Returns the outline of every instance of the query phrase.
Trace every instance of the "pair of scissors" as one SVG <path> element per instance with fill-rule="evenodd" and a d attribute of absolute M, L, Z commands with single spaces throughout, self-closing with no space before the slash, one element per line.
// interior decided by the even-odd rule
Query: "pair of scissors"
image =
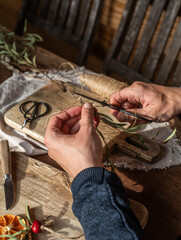
<path fill-rule="evenodd" d="M 31 100 L 32 101 L 27 101 L 22 103 L 19 108 L 20 111 L 23 115 L 24 119 L 25 119 L 21 129 L 24 128 L 27 123 L 32 121 L 33 120 L 43 116 L 49 111 L 49 108 L 47 103 L 39 102 Z M 44 109 L 43 113 L 39 113 L 40 111 L 41 106 L 43 106 L 45 107 L 45 111 Z M 30 105 L 29 109 L 28 107 L 27 109 L 28 105 Z"/>
<path fill-rule="evenodd" d="M 74 92 L 75 94 L 86 98 L 96 102 L 102 105 L 103 106 L 105 106 L 123 113 L 134 117 L 140 119 L 151 123 L 152 121 L 136 114 L 131 112 L 129 112 L 118 107 L 114 105 L 106 103 L 105 101 L 100 101 L 90 97 L 83 94 L 82 94 L 75 92 Z"/>

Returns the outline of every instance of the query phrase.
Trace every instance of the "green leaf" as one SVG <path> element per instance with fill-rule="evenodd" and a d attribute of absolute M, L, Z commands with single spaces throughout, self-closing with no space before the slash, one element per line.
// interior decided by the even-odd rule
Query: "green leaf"
<path fill-rule="evenodd" d="M 26 42 L 22 45 L 27 46 L 29 46 L 33 51 L 35 48 L 32 43 L 33 42 Z"/>
<path fill-rule="evenodd" d="M 32 61 L 34 66 L 37 67 L 36 62 L 36 56 L 33 56 L 33 57 Z"/>
<path fill-rule="evenodd" d="M 12 47 L 16 52 L 16 42 L 13 42 Z"/>
<path fill-rule="evenodd" d="M 35 38 L 37 42 L 38 41 L 43 41 L 43 39 L 40 35 L 33 33 L 31 33 L 30 35 L 29 33 L 29 37 L 31 35 L 31 37 Z"/>
<path fill-rule="evenodd" d="M 18 60 L 18 64 L 22 65 L 26 65 L 28 63 L 26 61 L 22 60 Z"/>
<path fill-rule="evenodd" d="M 18 52 L 16 52 L 12 47 L 11 51 L 14 55 L 19 56 Z"/>
<path fill-rule="evenodd" d="M 28 231 L 26 230 L 23 230 L 19 231 L 15 233 L 12 235 L 11 236 L 11 237 L 15 237 L 22 234 L 22 233 L 26 233 Z"/>
<path fill-rule="evenodd" d="M 6 237 L 7 238 L 11 238 L 12 236 L 13 235 L 5 234 L 4 235 L 0 235 L 0 238 Z"/>
<path fill-rule="evenodd" d="M 25 207 L 26 215 L 28 219 L 31 224 L 33 223 L 30 216 L 29 211 L 28 207 L 29 209 L 27 202 L 26 205 L 26 209 Z"/>
<path fill-rule="evenodd" d="M 138 130 L 141 128 L 145 127 L 146 124 L 140 124 L 140 125 L 128 128 L 127 130 L 131 132 Z"/>
<path fill-rule="evenodd" d="M 2 50 L 1 52 L 0 50 L 0 55 L 2 55 L 6 54 L 7 56 L 8 52 L 6 50 Z"/>
<path fill-rule="evenodd" d="M 167 143 L 171 138 L 173 138 L 176 132 L 176 127 L 171 134 L 165 139 L 163 143 Z"/>
<path fill-rule="evenodd" d="M 155 131 L 157 132 L 153 135 L 152 136 L 150 139 L 151 140 L 153 140 L 159 135 L 159 131 Z"/>
<path fill-rule="evenodd" d="M 27 48 L 26 46 L 20 54 L 23 55 L 24 55 L 27 50 Z"/>
<path fill-rule="evenodd" d="M 25 220 L 22 218 L 20 219 L 18 219 L 21 225 L 27 229 L 30 229 L 27 227 L 28 226 L 24 224 L 22 220 Z"/>
<path fill-rule="evenodd" d="M 109 120 L 113 121 L 113 119 L 109 116 L 105 114 L 97 112 L 98 115 L 103 117 Z"/>
<path fill-rule="evenodd" d="M 6 34 L 7 36 L 11 36 L 15 35 L 14 32 L 8 32 L 7 30 Z"/>
<path fill-rule="evenodd" d="M 25 34 L 27 31 L 27 19 L 25 19 L 24 24 L 23 34 Z"/>
<path fill-rule="evenodd" d="M 180 132 L 176 130 L 177 141 L 176 144 L 179 144 L 181 140 L 180 137 Z"/>
<path fill-rule="evenodd" d="M 25 60 L 30 64 L 32 64 L 32 62 L 29 58 L 27 52 L 25 52 L 24 57 Z"/>

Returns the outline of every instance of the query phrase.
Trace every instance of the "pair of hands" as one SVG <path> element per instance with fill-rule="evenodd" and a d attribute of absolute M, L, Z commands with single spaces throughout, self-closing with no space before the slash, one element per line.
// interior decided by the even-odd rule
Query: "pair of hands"
<path fill-rule="evenodd" d="M 48 149 L 48 155 L 60 165 L 73 177 L 83 170 L 90 167 L 103 167 L 102 161 L 103 151 L 101 141 L 96 132 L 96 128 L 98 124 L 98 120 L 94 116 L 95 109 L 88 102 L 82 107 L 76 107 L 70 108 L 51 117 L 46 130 L 45 137 L 45 143 Z M 111 95 L 110 99 L 110 103 L 149 119 L 153 121 L 160 122 L 168 121 L 171 118 L 181 112 L 181 88 L 172 88 L 139 82 L 135 82 L 131 86 Z M 129 116 L 111 109 L 111 113 L 120 121 L 134 121 L 134 117 Z M 137 122 L 141 122 L 139 119 Z"/>

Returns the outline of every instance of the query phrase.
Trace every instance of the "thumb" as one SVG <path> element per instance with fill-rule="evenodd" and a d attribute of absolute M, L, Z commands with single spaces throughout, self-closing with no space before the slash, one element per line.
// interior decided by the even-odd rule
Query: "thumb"
<path fill-rule="evenodd" d="M 80 131 L 83 131 L 89 133 L 89 131 L 92 131 L 93 127 L 94 112 L 94 108 L 93 108 L 92 104 L 88 103 L 85 103 L 83 106 L 81 116 L 81 124 Z"/>

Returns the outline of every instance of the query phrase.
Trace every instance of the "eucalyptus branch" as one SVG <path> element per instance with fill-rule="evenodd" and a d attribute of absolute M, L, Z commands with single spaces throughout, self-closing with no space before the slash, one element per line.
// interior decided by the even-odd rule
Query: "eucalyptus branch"
<path fill-rule="evenodd" d="M 24 33 L 22 37 L 17 37 L 14 32 L 10 32 L 4 27 L 0 27 L 0 47 L 1 63 L 5 65 L 9 70 L 24 71 L 29 70 L 33 72 L 40 72 L 39 68 L 37 66 L 36 62 L 35 47 L 35 43 L 43 41 L 43 39 L 37 34 L 24 32 Z"/>

